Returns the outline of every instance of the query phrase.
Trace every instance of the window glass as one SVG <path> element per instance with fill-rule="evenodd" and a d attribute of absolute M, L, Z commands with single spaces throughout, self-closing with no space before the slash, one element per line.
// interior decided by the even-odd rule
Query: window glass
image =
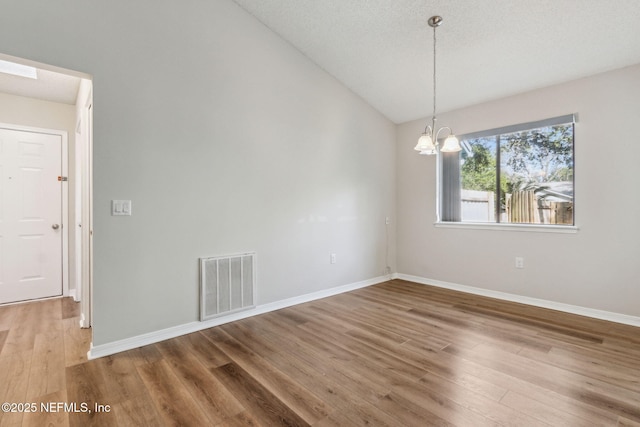
<path fill-rule="evenodd" d="M 531 224 L 574 225 L 574 129 L 573 122 L 530 128 L 525 125 L 504 128 L 510 132 L 498 132 L 494 134 L 488 131 L 468 137 L 462 136 L 461 141 L 463 148 L 459 155 L 459 163 L 443 162 L 443 176 L 460 173 L 460 197 L 450 198 L 458 192 L 450 185 L 458 185 L 456 180 L 442 180 L 442 211 L 446 213 L 451 210 L 449 205 L 459 207 L 460 215 L 442 219 L 445 221 L 480 222 L 493 222 L 511 224 Z"/>
<path fill-rule="evenodd" d="M 462 152 L 460 161 L 461 181 L 462 189 L 461 193 L 462 211 L 462 220 L 474 222 L 496 222 L 497 168 L 497 144 L 496 137 L 474 138 L 466 141 L 471 150 Z"/>

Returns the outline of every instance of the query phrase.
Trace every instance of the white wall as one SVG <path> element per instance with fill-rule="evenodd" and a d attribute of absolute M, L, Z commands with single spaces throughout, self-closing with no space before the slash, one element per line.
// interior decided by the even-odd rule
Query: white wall
<path fill-rule="evenodd" d="M 418 155 L 413 149 L 427 119 L 401 124 L 397 131 L 398 210 L 397 245 L 398 272 L 418 277 L 640 317 L 640 262 L 640 198 L 638 194 L 640 154 L 637 125 L 640 114 L 640 65 L 627 68 L 439 115 L 439 124 L 450 126 L 459 134 L 526 122 L 572 113 L 579 114 L 575 130 L 575 165 L 576 224 L 580 229 L 577 234 L 557 234 L 485 230 L 435 228 L 435 158 Z M 514 269 L 515 256 L 524 256 L 525 269 Z"/>
<path fill-rule="evenodd" d="M 68 154 L 69 160 L 74 158 L 75 136 L 74 130 L 75 112 L 75 106 L 8 94 L 0 92 L 0 123 L 19 125 L 46 129 L 67 131 L 68 140 Z M 73 290 L 75 282 L 75 249 L 72 244 L 76 232 L 75 227 L 69 226 L 66 231 L 68 233 L 69 249 L 69 288 Z M 75 179 L 75 172 L 72 166 L 73 162 L 69 161 L 68 180 L 69 220 L 69 225 L 75 224 L 75 213 L 73 205 L 75 194 L 73 183 Z"/>
<path fill-rule="evenodd" d="M 383 275 L 385 264 L 385 215 L 395 220 L 395 126 L 230 0 L 143 1 L 62 1 L 6 0 L 0 20 L 0 52 L 91 74 L 94 82 L 94 346 L 197 320 L 198 312 L 198 257 L 256 250 L 259 305 Z M 133 217 L 110 217 L 110 199 L 132 199 Z M 329 265 L 329 253 L 337 253 L 338 264 Z M 391 248 L 396 247 L 392 232 Z"/>

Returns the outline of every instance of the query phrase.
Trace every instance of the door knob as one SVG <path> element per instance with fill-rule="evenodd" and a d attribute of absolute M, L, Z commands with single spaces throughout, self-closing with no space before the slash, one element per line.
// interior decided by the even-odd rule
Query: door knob
<path fill-rule="evenodd" d="M 59 229 L 60 225 L 59 227 L 59 224 L 54 224 L 53 223 L 52 228 L 55 230 Z"/>

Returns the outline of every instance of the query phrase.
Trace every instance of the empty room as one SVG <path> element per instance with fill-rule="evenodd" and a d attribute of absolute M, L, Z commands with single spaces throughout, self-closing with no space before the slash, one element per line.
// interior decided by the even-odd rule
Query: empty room
<path fill-rule="evenodd" d="M 0 23 L 0 426 L 171 426 L 640 426 L 640 224 L 639 178 L 640 147 L 633 126 L 640 115 L 640 2 L 633 0 L 480 1 L 388 0 L 112 0 L 1 0 Z"/>

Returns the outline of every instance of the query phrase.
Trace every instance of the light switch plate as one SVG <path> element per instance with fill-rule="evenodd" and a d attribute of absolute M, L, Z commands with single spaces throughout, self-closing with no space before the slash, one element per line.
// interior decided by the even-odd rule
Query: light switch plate
<path fill-rule="evenodd" d="M 131 216 L 131 200 L 111 200 L 111 216 Z"/>

